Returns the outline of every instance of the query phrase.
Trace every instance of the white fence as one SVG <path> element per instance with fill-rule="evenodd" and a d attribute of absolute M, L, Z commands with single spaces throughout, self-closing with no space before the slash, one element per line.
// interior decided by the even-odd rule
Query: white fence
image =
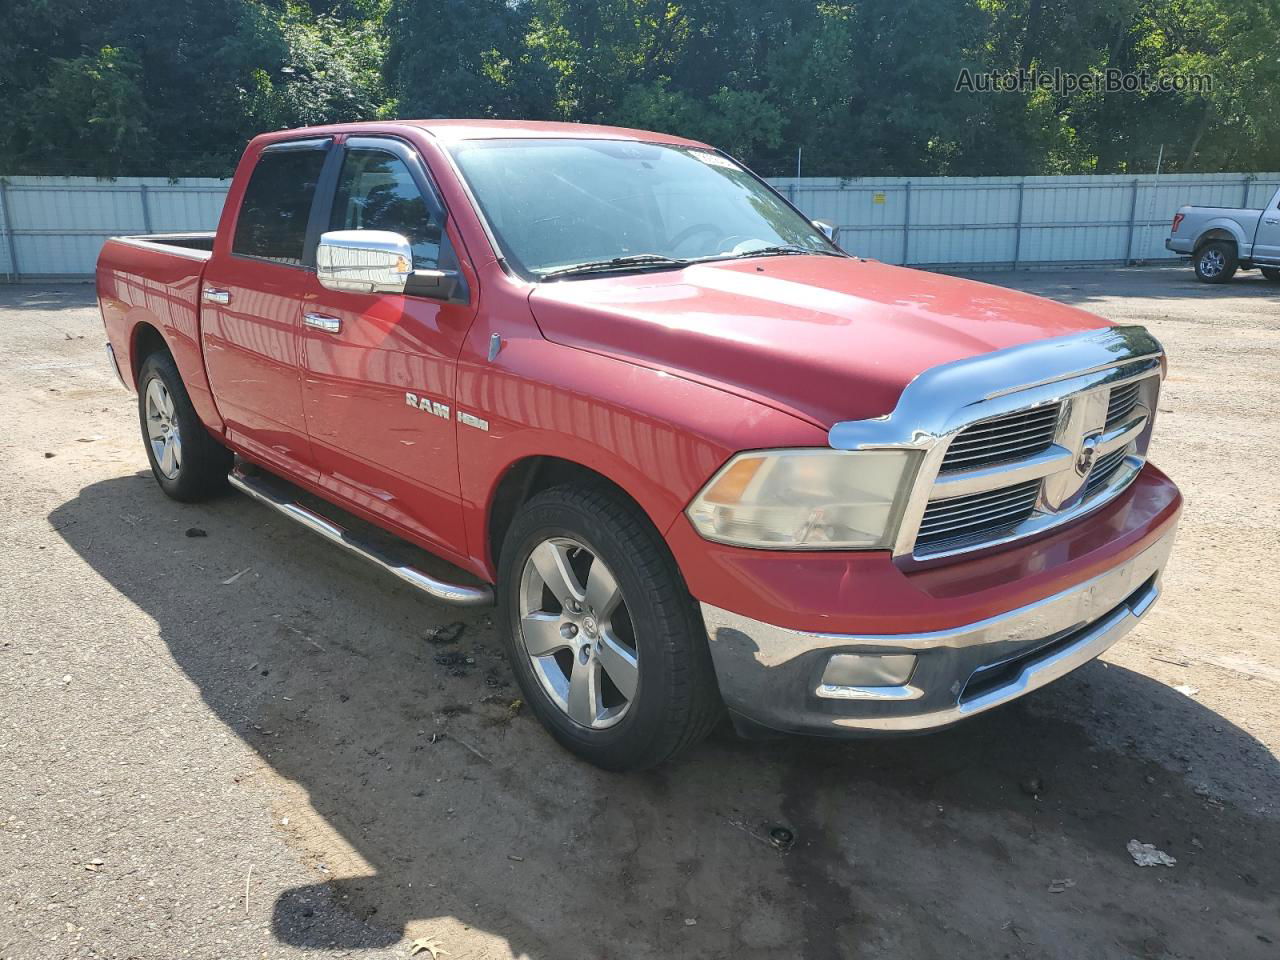
<path fill-rule="evenodd" d="M 107 237 L 120 234 L 213 230 L 216 226 L 230 180 L 194 178 L 173 181 L 163 178 L 122 178 L 110 180 L 85 177 L 0 177 L 0 278 L 92 277 L 99 248 Z"/>
<path fill-rule="evenodd" d="M 926 266 L 995 267 L 1148 261 L 1174 258 L 1164 247 L 1173 212 L 1183 204 L 1263 207 L 1280 185 L 1280 173 L 1198 175 L 947 178 L 828 178 L 776 179 L 770 181 L 811 217 L 838 225 L 841 246 L 850 252 L 892 263 Z"/>
<path fill-rule="evenodd" d="M 1262 207 L 1280 185 L 1280 173 L 1195 175 L 950 178 L 781 178 L 771 181 L 810 216 L 837 224 L 841 246 L 851 252 L 893 263 L 961 268 L 1150 261 L 1172 258 L 1163 246 L 1172 212 L 1182 204 Z M 103 239 L 114 234 L 211 230 L 216 226 L 229 181 L 217 179 L 122 178 L 118 179 L 15 177 L 0 179 L 0 278 L 90 277 Z"/>

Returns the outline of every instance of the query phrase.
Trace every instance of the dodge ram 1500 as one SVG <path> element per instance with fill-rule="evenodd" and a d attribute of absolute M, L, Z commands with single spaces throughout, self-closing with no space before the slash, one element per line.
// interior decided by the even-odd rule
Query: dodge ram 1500
<path fill-rule="evenodd" d="M 849 256 L 773 189 L 721 151 L 677 137 L 595 126 L 497 121 L 401 121 L 329 126 L 265 134 L 251 141 L 235 174 L 216 234 L 114 237 L 102 250 L 96 274 L 112 365 L 137 398 L 142 440 L 159 488 L 179 501 L 201 500 L 230 485 L 447 604 L 495 603 L 510 665 L 530 708 L 564 746 L 604 768 L 633 769 L 661 762 L 699 739 L 726 713 L 743 734 L 876 735 L 941 728 L 1035 690 L 1098 656 L 1141 619 L 1158 596 L 1182 501 L 1174 483 L 1146 460 L 1166 357 L 1149 332 L 1028 295 Z M 329 503 L 448 562 L 407 564 L 315 503 Z"/>

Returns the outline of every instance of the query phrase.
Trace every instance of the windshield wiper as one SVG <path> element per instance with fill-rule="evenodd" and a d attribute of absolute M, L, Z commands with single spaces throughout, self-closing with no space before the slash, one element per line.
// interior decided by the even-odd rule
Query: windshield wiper
<path fill-rule="evenodd" d="M 840 256 L 844 255 L 831 250 L 818 249 L 806 247 L 795 244 L 783 244 L 760 247 L 734 254 L 733 258 L 745 258 L 755 256 L 807 255 Z"/>
<path fill-rule="evenodd" d="M 571 276 L 624 270 L 651 266 L 658 267 L 685 266 L 689 261 L 656 254 L 637 254 L 604 260 L 590 261 L 559 268 L 541 275 L 540 279 L 547 280 Z"/>

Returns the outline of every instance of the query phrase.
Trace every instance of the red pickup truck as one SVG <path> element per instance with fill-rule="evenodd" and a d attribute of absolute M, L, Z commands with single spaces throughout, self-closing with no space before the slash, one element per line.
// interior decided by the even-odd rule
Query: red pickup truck
<path fill-rule="evenodd" d="M 583 125 L 460 120 L 379 122 L 275 132 L 253 139 L 238 166 L 216 234 L 117 237 L 103 247 L 96 276 L 113 365 L 137 397 L 142 436 L 159 487 L 177 500 L 204 499 L 230 484 L 448 604 L 495 603 L 512 670 L 531 708 L 562 745 L 606 769 L 654 765 L 699 739 L 727 712 L 742 734 L 866 735 L 937 729 L 1009 701 L 1090 661 L 1134 625 L 1156 600 L 1182 502 L 1174 484 L 1146 460 L 1166 358 L 1151 334 L 1026 294 L 851 257 L 768 185 L 721 152 L 674 136 Z M 454 576 L 404 563 L 315 507 L 317 497 L 444 560 Z"/>

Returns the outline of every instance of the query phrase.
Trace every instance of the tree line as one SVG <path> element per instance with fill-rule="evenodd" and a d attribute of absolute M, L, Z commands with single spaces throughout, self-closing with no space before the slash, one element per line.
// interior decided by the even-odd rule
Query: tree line
<path fill-rule="evenodd" d="M 766 175 L 794 174 L 798 154 L 805 176 L 975 175 L 1151 172 L 1162 153 L 1165 172 L 1276 169 L 1280 159 L 1280 0 L 656 0 L 0 0 L 0 174 L 226 176 L 247 140 L 257 132 L 314 123 L 397 117 L 509 117 L 617 124 L 677 133 L 719 145 Z M 964 75 L 1056 72 L 1073 75 L 1122 74 L 1152 78 L 1142 89 L 1115 92 L 1039 84 L 995 90 L 957 82 Z M 1171 82 L 1191 75 L 1210 78 L 1209 87 Z"/>

